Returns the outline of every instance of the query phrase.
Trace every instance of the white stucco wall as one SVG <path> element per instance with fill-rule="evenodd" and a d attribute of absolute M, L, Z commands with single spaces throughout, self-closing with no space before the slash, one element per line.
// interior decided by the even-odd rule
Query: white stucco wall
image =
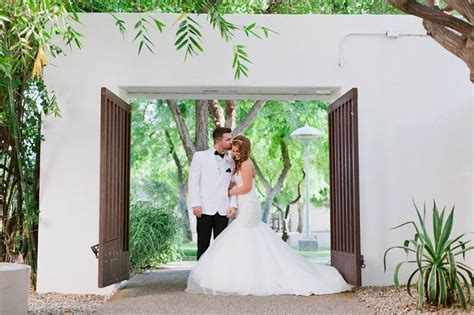
<path fill-rule="evenodd" d="M 298 88 L 339 87 L 338 95 L 353 87 L 359 88 L 360 187 L 362 252 L 367 266 L 363 271 L 363 285 L 391 284 L 395 260 L 403 255 L 392 255 L 389 264 L 390 272 L 383 273 L 382 254 L 389 246 L 401 243 L 408 235 L 389 228 L 414 217 L 411 197 L 420 203 L 436 198 L 441 205 L 457 205 L 455 232 L 471 231 L 474 223 L 472 214 L 473 96 L 466 66 L 425 35 L 419 19 L 406 16 L 230 16 L 231 20 L 239 24 L 248 24 L 254 21 L 280 32 L 267 40 L 236 39 L 246 45 L 254 63 L 250 68 L 250 77 L 235 81 L 231 67 L 232 49 L 202 22 L 205 53 L 184 63 L 182 53 L 176 53 L 173 47 L 176 15 L 157 15 L 169 26 L 162 35 L 151 32 L 158 49 L 156 56 L 145 52 L 137 57 L 137 43 L 132 43 L 134 23 L 139 15 L 130 14 L 120 15 L 126 21 L 129 28 L 128 40 L 123 40 L 108 14 L 81 15 L 83 25 L 77 28 L 85 36 L 83 49 L 73 51 L 56 59 L 45 70 L 45 79 L 49 88 L 55 92 L 62 111 L 62 119 L 47 118 L 43 129 L 46 139 L 41 150 L 40 228 L 39 235 L 38 292 L 108 293 L 114 288 L 97 289 L 97 261 L 89 247 L 98 242 L 99 200 L 99 141 L 100 87 L 104 86 L 126 98 L 138 95 L 128 95 L 127 91 L 154 91 L 174 87 L 180 92 L 226 87 L 244 94 L 252 89 Z M 403 34 L 396 39 L 384 35 L 388 31 Z M 292 96 L 274 96 L 274 98 L 296 98 Z"/>

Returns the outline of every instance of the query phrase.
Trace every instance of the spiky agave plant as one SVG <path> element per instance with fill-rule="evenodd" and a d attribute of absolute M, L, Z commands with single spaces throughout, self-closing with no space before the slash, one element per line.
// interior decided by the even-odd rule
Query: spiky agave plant
<path fill-rule="evenodd" d="M 474 286 L 473 269 L 464 263 L 456 260 L 456 257 L 462 255 L 464 261 L 466 252 L 473 250 L 473 246 L 465 247 L 471 240 L 463 241 L 464 234 L 451 238 L 454 216 L 454 206 L 445 220 L 445 214 L 446 206 L 440 213 L 434 200 L 432 214 L 432 225 L 433 230 L 431 234 L 426 230 L 426 208 L 424 204 L 423 217 L 414 201 L 413 203 L 417 213 L 418 224 L 413 221 L 406 222 L 393 228 L 396 229 L 411 224 L 415 230 L 413 239 L 405 240 L 402 246 L 394 246 L 387 249 L 384 255 L 384 268 L 386 272 L 386 263 L 387 253 L 393 249 L 403 249 L 407 255 L 407 259 L 398 263 L 394 271 L 394 282 L 397 288 L 399 287 L 399 273 L 402 266 L 406 264 L 414 264 L 416 268 L 408 277 L 407 286 L 408 295 L 412 296 L 411 287 L 414 277 L 418 275 L 416 286 L 420 309 L 424 309 L 425 301 L 434 306 L 449 306 L 458 301 L 465 310 L 470 300 L 471 294 L 470 284 Z"/>

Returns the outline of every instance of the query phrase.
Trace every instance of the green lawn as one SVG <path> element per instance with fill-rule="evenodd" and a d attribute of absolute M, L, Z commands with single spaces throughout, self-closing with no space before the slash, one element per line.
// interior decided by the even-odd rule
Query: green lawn
<path fill-rule="evenodd" d="M 303 256 L 309 258 L 316 258 L 330 256 L 330 248 L 324 247 L 319 247 L 318 251 L 298 251 L 298 250 L 297 246 L 291 246 L 293 249 Z"/>
<path fill-rule="evenodd" d="M 187 242 L 180 245 L 180 251 L 183 261 L 194 261 L 196 260 L 197 252 L 197 247 L 196 243 L 191 242 Z M 305 251 L 299 251 L 297 250 L 297 246 L 292 246 L 293 249 L 303 256 L 309 258 L 316 258 L 330 256 L 330 249 L 326 247 L 320 247 L 318 251 L 309 252 Z"/>

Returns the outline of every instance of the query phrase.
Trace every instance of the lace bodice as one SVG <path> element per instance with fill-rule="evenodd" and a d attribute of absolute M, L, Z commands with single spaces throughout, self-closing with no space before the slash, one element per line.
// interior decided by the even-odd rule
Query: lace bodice
<path fill-rule="evenodd" d="M 252 186 L 251 190 L 247 193 L 242 195 L 237 195 L 238 214 L 237 218 L 234 222 L 239 222 L 239 224 L 249 225 L 253 225 L 261 221 L 261 207 L 260 202 L 256 194 L 255 189 L 255 182 L 252 178 Z M 234 176 L 234 180 L 237 186 L 239 187 L 243 186 L 243 181 L 240 172 L 237 172 Z"/>

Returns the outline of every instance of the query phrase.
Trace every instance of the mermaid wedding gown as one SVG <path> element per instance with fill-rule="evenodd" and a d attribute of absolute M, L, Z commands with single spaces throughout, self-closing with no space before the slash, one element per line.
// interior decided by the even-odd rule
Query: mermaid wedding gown
<path fill-rule="evenodd" d="M 246 194 L 238 196 L 238 216 L 213 242 L 194 267 L 189 275 L 186 292 L 220 295 L 256 295 L 260 296 L 288 294 L 295 295 L 327 294 L 350 290 L 351 286 L 347 283 L 334 267 L 310 262 L 296 252 L 279 237 L 268 225 L 261 221 L 261 210 L 260 203 L 255 192 L 255 182 L 253 181 L 251 191 Z M 233 177 L 238 186 L 242 186 L 242 179 L 239 173 Z"/>

